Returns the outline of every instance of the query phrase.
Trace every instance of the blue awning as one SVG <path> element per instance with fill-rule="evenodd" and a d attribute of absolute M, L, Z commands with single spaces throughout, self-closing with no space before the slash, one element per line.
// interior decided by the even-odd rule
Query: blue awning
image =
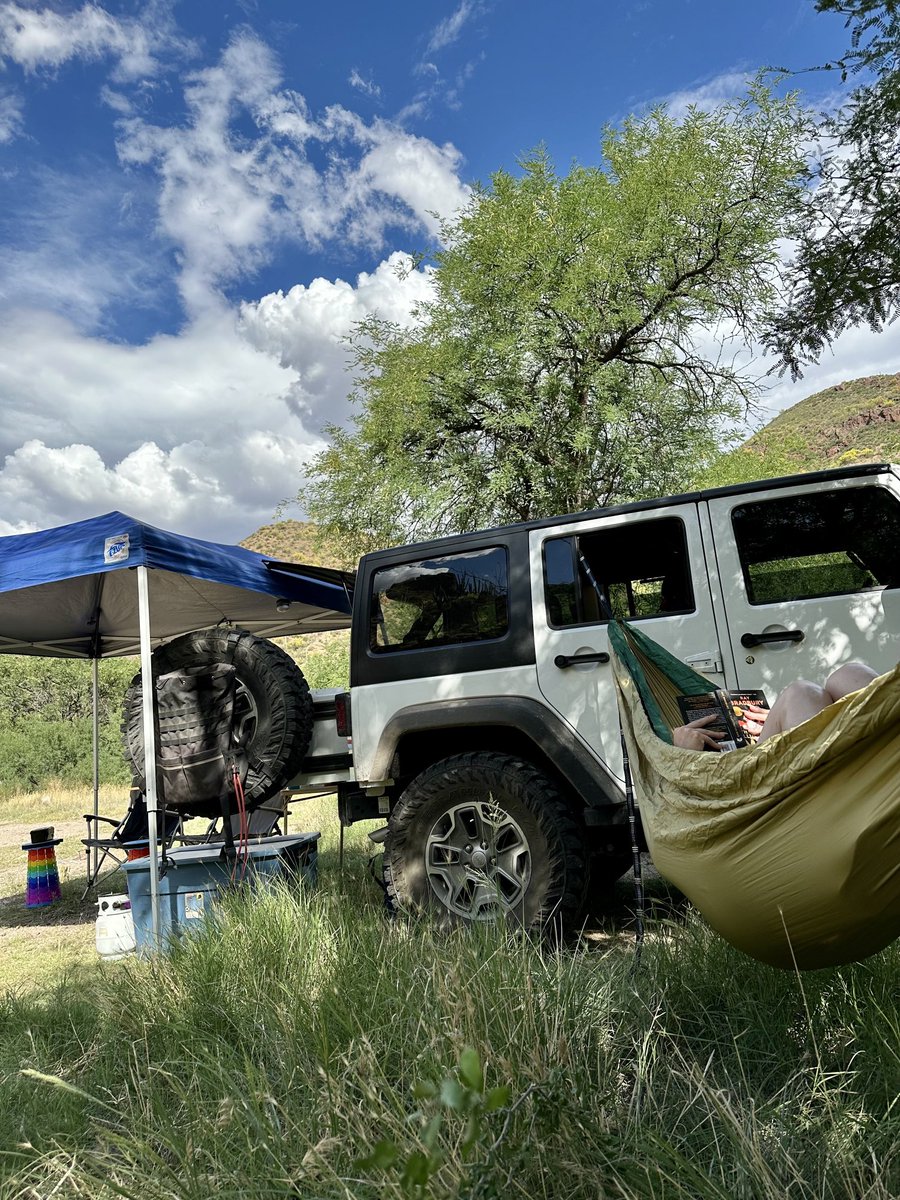
<path fill-rule="evenodd" d="M 342 575 L 291 564 L 291 570 L 272 572 L 265 557 L 240 547 L 210 542 L 162 530 L 116 511 L 57 528 L 0 538 L 0 652 L 87 657 L 137 653 L 139 643 L 138 608 L 134 567 L 149 568 L 152 641 L 156 644 L 184 632 L 221 623 L 240 626 L 267 638 L 349 626 L 350 600 Z"/>

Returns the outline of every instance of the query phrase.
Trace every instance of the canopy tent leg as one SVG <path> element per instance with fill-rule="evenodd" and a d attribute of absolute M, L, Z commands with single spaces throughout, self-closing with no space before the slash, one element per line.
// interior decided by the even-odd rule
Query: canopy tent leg
<path fill-rule="evenodd" d="M 99 848 L 96 843 L 99 813 L 99 668 L 98 657 L 93 657 L 92 662 L 92 764 L 94 829 L 93 864 L 91 878 L 96 881 L 99 864 Z"/>
<path fill-rule="evenodd" d="M 152 670 L 148 572 L 146 566 L 137 566 L 142 694 L 142 709 L 144 756 L 144 771 L 150 859 L 150 883 L 152 948 L 157 951 L 160 946 L 158 818 L 158 806 L 155 721 L 155 689 Z"/>

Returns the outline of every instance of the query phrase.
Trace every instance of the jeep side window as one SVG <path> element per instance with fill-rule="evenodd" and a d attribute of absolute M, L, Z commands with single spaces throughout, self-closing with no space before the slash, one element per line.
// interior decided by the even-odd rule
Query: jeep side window
<path fill-rule="evenodd" d="M 749 602 L 756 605 L 845 594 L 900 586 L 900 503 L 887 489 L 872 487 L 843 489 L 744 504 L 733 510 L 732 520 Z"/>
<path fill-rule="evenodd" d="M 544 585 L 549 624 L 558 628 L 604 621 L 596 593 L 579 562 L 583 556 L 597 580 L 606 603 L 615 617 L 637 619 L 695 611 L 684 523 L 677 516 L 633 522 L 581 535 L 548 539 L 544 544 Z"/>
<path fill-rule="evenodd" d="M 441 646 L 503 637 L 508 628 L 508 575 L 507 552 L 503 546 L 420 560 L 378 570 L 373 574 L 370 616 L 369 648 L 376 653 Z"/>

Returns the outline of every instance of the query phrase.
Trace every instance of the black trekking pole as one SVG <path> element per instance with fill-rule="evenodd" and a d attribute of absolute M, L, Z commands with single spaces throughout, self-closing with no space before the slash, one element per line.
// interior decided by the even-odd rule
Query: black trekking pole
<path fill-rule="evenodd" d="M 644 938 L 644 899 L 641 857 L 637 828 L 637 816 L 634 798 L 633 782 L 624 731 L 620 728 L 624 772 L 626 808 L 631 839 L 635 917 L 635 951 L 632 974 L 636 972 L 639 966 Z"/>
<path fill-rule="evenodd" d="M 632 974 L 636 972 L 639 966 L 644 937 L 644 899 L 641 857 L 637 827 L 637 816 L 634 798 L 633 782 L 624 731 L 620 721 L 620 735 L 622 751 L 626 807 L 631 841 L 634 896 L 636 942 Z M 600 611 L 609 623 L 616 620 L 608 600 L 582 552 L 579 551 L 578 558 L 583 571 L 597 597 Z"/>

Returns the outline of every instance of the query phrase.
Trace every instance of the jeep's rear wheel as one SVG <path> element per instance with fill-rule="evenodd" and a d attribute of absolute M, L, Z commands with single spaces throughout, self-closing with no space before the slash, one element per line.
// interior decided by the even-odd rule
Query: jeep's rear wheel
<path fill-rule="evenodd" d="M 577 821 L 557 787 L 531 764 L 508 755 L 477 752 L 448 758 L 429 767 L 408 786 L 391 814 L 385 852 L 385 878 L 389 902 L 397 909 L 429 910 L 451 923 L 506 919 L 525 927 L 571 926 L 582 910 L 587 878 L 586 849 Z"/>

